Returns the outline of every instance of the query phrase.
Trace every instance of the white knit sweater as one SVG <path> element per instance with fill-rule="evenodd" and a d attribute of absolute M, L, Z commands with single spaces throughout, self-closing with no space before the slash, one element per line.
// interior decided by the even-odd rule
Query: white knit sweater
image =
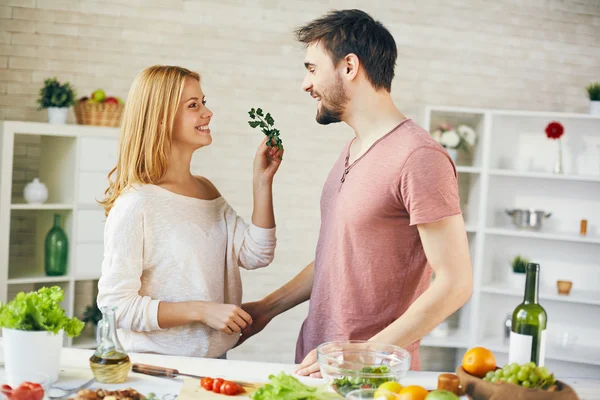
<path fill-rule="evenodd" d="M 243 221 L 222 197 L 212 200 L 202 200 L 177 194 L 154 185 L 137 185 L 118 198 L 110 212 L 105 225 L 104 242 L 104 258 L 97 302 L 99 306 L 115 306 L 120 338 L 127 351 L 202 357 L 219 357 L 235 345 L 240 336 L 225 334 L 200 323 L 168 329 L 159 329 L 157 316 L 159 301 L 176 302 L 196 300 L 241 305 L 242 289 L 239 267 L 253 269 L 267 266 L 273 260 L 276 241 L 274 229 L 263 229 Z"/>

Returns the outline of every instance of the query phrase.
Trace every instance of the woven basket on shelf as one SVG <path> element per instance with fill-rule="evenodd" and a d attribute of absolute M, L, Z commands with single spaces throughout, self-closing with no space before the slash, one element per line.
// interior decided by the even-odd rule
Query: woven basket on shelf
<path fill-rule="evenodd" d="M 107 126 L 116 127 L 120 126 L 121 116 L 124 108 L 124 104 L 106 103 L 99 103 L 88 101 L 79 101 L 74 106 L 74 108 L 77 124 L 88 125 Z"/>

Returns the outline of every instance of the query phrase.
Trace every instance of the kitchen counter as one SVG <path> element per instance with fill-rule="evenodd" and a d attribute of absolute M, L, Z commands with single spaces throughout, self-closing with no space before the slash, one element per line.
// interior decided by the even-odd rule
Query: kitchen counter
<path fill-rule="evenodd" d="M 294 364 L 283 364 L 228 360 L 194 358 L 167 356 L 152 354 L 132 354 L 129 355 L 132 363 L 138 363 L 154 365 L 178 369 L 182 373 L 223 378 L 233 380 L 242 380 L 250 382 L 267 382 L 269 374 L 277 374 L 282 371 L 291 373 L 294 368 Z M 94 351 L 69 348 L 63 348 L 61 358 L 61 370 L 59 381 L 55 386 L 66 387 L 75 387 L 93 377 L 91 372 L 88 361 Z M 153 377 L 130 372 L 128 380 L 124 385 L 101 385 L 110 390 L 118 388 L 132 387 L 143 394 L 154 393 L 163 400 L 173 400 L 180 390 L 184 380 L 179 378 L 173 379 Z M 600 378 L 594 379 L 559 378 L 573 387 L 582 400 L 600 399 Z M 402 381 L 404 385 L 412 384 L 422 386 L 428 389 L 435 389 L 439 372 L 418 372 L 410 371 Z M 300 378 L 306 384 L 320 384 L 320 380 L 308 378 Z M 4 376 L 4 369 L 0 365 L 0 382 Z M 0 348 L 2 343 L 0 338 Z M 1 354 L 3 359 L 3 350 Z"/>

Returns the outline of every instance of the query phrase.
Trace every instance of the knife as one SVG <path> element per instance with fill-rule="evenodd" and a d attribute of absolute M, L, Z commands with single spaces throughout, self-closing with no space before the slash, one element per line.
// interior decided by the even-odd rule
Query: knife
<path fill-rule="evenodd" d="M 161 377 L 173 378 L 183 376 L 199 379 L 205 378 L 203 376 L 181 373 L 176 369 L 142 364 L 133 364 L 131 368 L 132 368 L 132 372 L 154 376 Z"/>
<path fill-rule="evenodd" d="M 157 366 L 148 365 L 144 364 L 132 364 L 131 368 L 132 372 L 154 376 L 158 377 L 175 378 L 181 376 L 189 377 L 199 379 L 205 378 L 205 377 L 197 375 L 181 373 L 176 369 Z M 262 384 L 239 381 L 232 381 L 244 387 L 251 388 L 257 388 L 263 386 Z"/>

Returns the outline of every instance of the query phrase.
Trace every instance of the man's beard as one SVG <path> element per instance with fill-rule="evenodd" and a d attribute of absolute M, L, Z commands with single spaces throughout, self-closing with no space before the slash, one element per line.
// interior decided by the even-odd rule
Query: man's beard
<path fill-rule="evenodd" d="M 321 96 L 321 109 L 317 111 L 316 120 L 319 124 L 326 125 L 340 122 L 344 111 L 344 107 L 348 101 L 348 98 L 344 92 L 343 83 L 340 77 L 336 75 L 336 81 L 331 87 L 326 90 L 330 93 L 325 97 Z M 326 101 L 328 105 L 324 105 Z"/>

